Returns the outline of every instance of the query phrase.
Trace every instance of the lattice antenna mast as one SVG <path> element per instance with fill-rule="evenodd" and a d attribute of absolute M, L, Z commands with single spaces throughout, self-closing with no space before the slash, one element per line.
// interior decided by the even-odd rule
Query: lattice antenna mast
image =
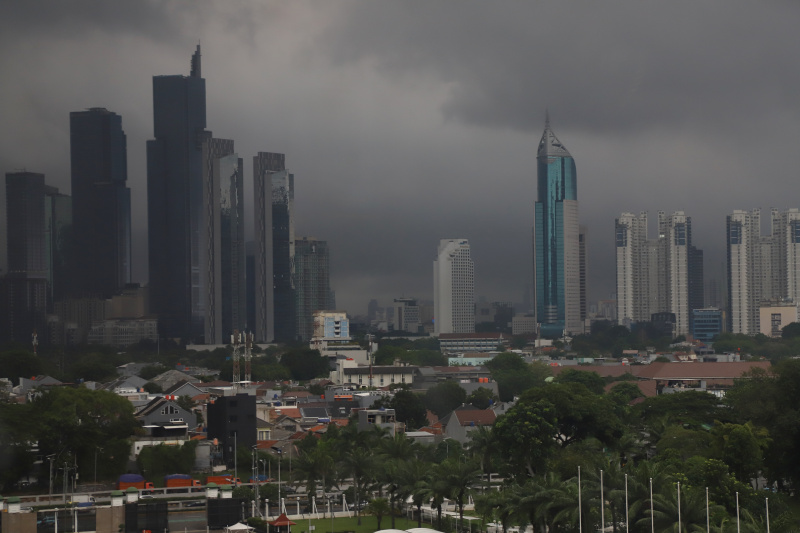
<path fill-rule="evenodd" d="M 253 339 L 254 337 L 252 332 L 250 333 L 245 333 L 244 335 L 245 349 L 244 353 L 245 367 L 245 381 L 249 383 L 252 381 L 251 372 L 251 365 L 252 353 Z"/>
<path fill-rule="evenodd" d="M 367 348 L 367 356 L 369 363 L 369 373 L 368 380 L 369 388 L 371 389 L 373 385 L 373 375 L 372 371 L 373 361 L 373 357 L 372 353 L 373 347 L 373 335 L 368 334 L 364 336 L 368 343 Z"/>
<path fill-rule="evenodd" d="M 233 349 L 233 381 L 234 389 L 238 390 L 241 381 L 240 370 L 240 347 L 241 335 L 238 330 L 235 330 L 231 338 Z"/>

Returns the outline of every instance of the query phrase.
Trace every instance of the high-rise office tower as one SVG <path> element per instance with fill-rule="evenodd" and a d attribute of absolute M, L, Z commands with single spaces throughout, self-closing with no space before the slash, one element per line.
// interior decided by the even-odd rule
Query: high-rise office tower
<path fill-rule="evenodd" d="M 768 302 L 800 301 L 798 259 L 800 255 L 800 210 L 794 208 L 782 211 L 772 208 L 771 213 L 770 235 L 761 235 L 761 218 L 759 208 L 751 211 L 736 210 L 726 217 L 727 240 L 728 308 L 728 330 L 734 333 L 757 334 L 761 329 L 759 309 Z"/>
<path fill-rule="evenodd" d="M 691 219 L 682 210 L 669 215 L 662 211 L 658 211 L 658 238 L 648 240 L 647 215 L 644 211 L 638 215 L 623 213 L 615 222 L 616 276 L 618 311 L 618 322 L 628 327 L 633 323 L 651 321 L 652 315 L 668 313 L 675 316 L 675 335 L 685 335 L 691 332 L 692 310 L 703 308 L 703 252 L 691 244 Z"/>
<path fill-rule="evenodd" d="M 434 329 L 436 334 L 447 333 L 471 333 L 475 331 L 474 267 L 471 257 L 469 242 L 465 239 L 442 239 L 439 244 L 437 257 L 433 262 L 434 278 Z"/>
<path fill-rule="evenodd" d="M 585 293 L 585 283 L 582 290 L 581 277 L 582 270 L 585 281 L 585 267 L 581 267 L 580 236 L 577 190 L 577 174 L 574 160 L 569 152 L 552 131 L 548 116 L 544 132 L 539 144 L 537 156 L 537 185 L 538 199 L 535 205 L 533 236 L 534 294 L 536 315 L 543 335 L 558 336 L 564 333 L 583 333 L 583 320 L 581 314 L 581 292 Z"/>
<path fill-rule="evenodd" d="M 283 342 L 297 340 L 296 284 L 294 279 L 295 243 L 294 210 L 294 175 L 285 170 L 272 174 L 272 244 L 274 307 L 274 340 Z"/>
<path fill-rule="evenodd" d="M 117 293 L 131 281 L 131 203 L 130 190 L 127 186 L 127 164 L 126 139 L 120 116 L 103 108 L 92 108 L 84 111 L 70 113 L 71 182 L 73 210 L 73 234 L 75 249 L 70 295 L 76 297 L 95 297 L 108 298 Z"/>
<path fill-rule="evenodd" d="M 295 273 L 294 277 L 296 293 L 297 331 L 298 337 L 304 341 L 312 338 L 314 331 L 314 311 L 332 311 L 329 275 L 329 251 L 327 242 L 307 237 L 295 240 Z"/>
<path fill-rule="evenodd" d="M 243 169 L 242 161 L 234 151 L 234 141 L 226 139 L 218 139 L 207 136 L 202 147 L 204 168 L 203 177 L 203 200 L 202 233 L 200 241 L 200 298 L 193 303 L 197 314 L 204 315 L 204 339 L 207 344 L 223 344 L 235 330 L 243 331 L 246 323 Z"/>
<path fill-rule="evenodd" d="M 163 336 L 183 339 L 184 343 L 203 340 L 205 324 L 205 312 L 201 298 L 201 272 L 204 205 L 203 200 L 203 141 L 211 135 L 206 130 L 205 81 L 201 76 L 201 58 L 199 44 L 192 58 L 190 75 L 155 76 L 153 80 L 154 140 L 147 141 L 147 164 L 150 307 L 158 315 L 160 332 Z"/>
<path fill-rule="evenodd" d="M 254 259 L 255 281 L 255 339 L 259 342 L 271 342 L 275 337 L 275 318 L 274 283 L 273 203 L 274 201 L 273 176 L 280 173 L 286 173 L 285 164 L 285 155 L 280 153 L 260 152 L 253 159 L 255 240 Z M 284 195 L 278 194 L 279 199 Z M 279 177 L 277 182 L 283 181 Z"/>
<path fill-rule="evenodd" d="M 45 196 L 46 188 L 43 174 L 24 171 L 6 174 L 6 204 L 5 208 L 8 232 L 7 242 L 8 256 L 8 272 L 2 280 L 0 292 L 0 336 L 3 340 L 30 343 L 34 332 L 44 339 L 45 318 L 48 291 L 47 274 L 45 218 Z"/>
<path fill-rule="evenodd" d="M 246 331 L 251 332 L 255 332 L 256 319 L 255 321 L 256 311 L 255 299 L 256 297 L 256 280 L 255 257 L 255 241 L 246 241 L 245 246 L 245 268 L 246 302 Z"/>
<path fill-rule="evenodd" d="M 45 186 L 45 258 L 47 270 L 48 290 L 48 312 L 52 311 L 53 302 L 64 299 L 75 277 L 72 272 L 75 267 L 73 256 L 76 252 L 73 241 L 72 222 L 72 197 L 59 193 L 58 188 Z"/>

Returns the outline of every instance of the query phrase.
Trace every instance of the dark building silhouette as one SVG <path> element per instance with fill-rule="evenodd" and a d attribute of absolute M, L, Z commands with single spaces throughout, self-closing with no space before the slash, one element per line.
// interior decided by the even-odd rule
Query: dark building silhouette
<path fill-rule="evenodd" d="M 276 309 L 275 301 L 277 276 L 275 269 L 275 237 L 273 205 L 277 199 L 281 204 L 289 204 L 290 196 L 279 185 L 276 191 L 275 185 L 287 180 L 289 176 L 285 168 L 285 155 L 280 153 L 260 152 L 253 159 L 253 173 L 255 197 L 254 214 L 255 233 L 254 254 L 255 321 L 253 326 L 256 342 L 270 342 L 276 338 L 275 328 L 278 323 L 275 313 Z M 279 213 L 287 213 L 291 210 L 288 205 L 279 209 Z M 286 277 L 285 265 L 281 264 L 282 279 Z M 289 224 L 284 224 L 288 236 Z M 283 247 L 287 254 L 289 253 L 289 247 Z"/>
<path fill-rule="evenodd" d="M 255 302 L 256 296 L 256 287 L 255 248 L 255 241 L 247 241 L 245 244 L 245 270 L 246 302 L 246 331 L 251 332 L 255 330 L 256 318 L 256 306 Z"/>
<path fill-rule="evenodd" d="M 274 341 L 292 341 L 297 339 L 296 308 L 296 292 L 294 276 L 295 242 L 294 211 L 294 175 L 285 170 L 271 174 L 272 186 L 272 243 L 274 306 Z"/>
<path fill-rule="evenodd" d="M 234 152 L 234 144 L 232 140 L 208 137 L 203 144 L 203 160 L 204 164 L 202 233 L 200 241 L 200 288 L 201 300 L 195 306 L 197 312 L 203 314 L 205 327 L 204 340 L 210 344 L 221 344 L 229 341 L 234 330 L 243 331 L 246 324 L 244 221 L 242 160 Z"/>
<path fill-rule="evenodd" d="M 29 343 L 35 331 L 44 339 L 45 318 L 48 291 L 45 237 L 45 196 L 46 188 L 43 174 L 22 171 L 6 174 L 6 212 L 8 233 L 7 243 L 8 257 L 8 272 L 0 285 L 0 336 L 1 340 Z"/>
<path fill-rule="evenodd" d="M 72 197 L 60 193 L 56 187 L 45 186 L 45 256 L 48 286 L 48 312 L 52 312 L 54 302 L 62 300 L 66 298 L 74 280 L 72 273 L 75 263 L 73 256 L 75 251 L 73 242 L 72 221 Z"/>
<path fill-rule="evenodd" d="M 329 279 L 329 255 L 327 242 L 307 237 L 295 241 L 295 277 L 297 301 L 297 325 L 298 337 L 303 340 L 310 340 L 314 332 L 314 311 L 333 309 Z"/>
<path fill-rule="evenodd" d="M 130 189 L 126 186 L 127 178 L 126 138 L 120 116 L 103 108 L 92 108 L 86 111 L 70 113 L 71 177 L 72 203 L 72 229 L 75 252 L 71 259 L 74 263 L 69 291 L 71 296 L 108 298 L 117 293 L 131 281 L 131 206 Z"/>
<path fill-rule="evenodd" d="M 257 436 L 256 400 L 255 396 L 244 394 L 238 394 L 234 396 L 226 396 L 218 398 L 207 406 L 208 424 L 208 440 L 218 439 L 222 448 L 224 460 L 232 465 L 236 446 L 249 448 L 256 444 Z"/>
<path fill-rule="evenodd" d="M 154 139 L 147 142 L 148 232 L 149 242 L 149 280 L 152 311 L 159 316 L 160 335 L 195 342 L 202 341 L 204 334 L 205 309 L 203 305 L 201 264 L 203 251 L 201 245 L 203 230 L 203 143 L 211 134 L 205 131 L 206 123 L 205 81 L 201 76 L 201 58 L 199 44 L 192 58 L 190 75 L 154 76 L 153 84 Z"/>

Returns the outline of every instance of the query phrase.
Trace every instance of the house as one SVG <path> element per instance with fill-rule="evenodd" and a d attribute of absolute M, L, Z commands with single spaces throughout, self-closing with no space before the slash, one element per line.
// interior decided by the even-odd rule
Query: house
<path fill-rule="evenodd" d="M 469 441 L 469 433 L 479 427 L 483 426 L 492 427 L 497 417 L 496 413 L 491 409 L 479 409 L 471 405 L 465 404 L 450 413 L 441 419 L 444 437 L 453 439 L 464 445 Z"/>
<path fill-rule="evenodd" d="M 185 380 L 181 380 L 162 392 L 166 395 L 173 395 L 178 397 L 183 396 L 188 396 L 192 398 L 205 393 L 205 391 L 193 384 Z"/>
<path fill-rule="evenodd" d="M 393 438 L 397 432 L 403 428 L 403 424 L 396 422 L 395 409 L 365 409 L 358 411 L 358 432 L 369 431 L 375 426 L 386 429 Z"/>
<path fill-rule="evenodd" d="M 154 399 L 135 413 L 135 417 L 140 421 L 150 437 L 187 438 L 189 429 L 197 427 L 197 417 L 191 410 L 187 410 L 180 406 L 174 397 L 159 397 Z"/>

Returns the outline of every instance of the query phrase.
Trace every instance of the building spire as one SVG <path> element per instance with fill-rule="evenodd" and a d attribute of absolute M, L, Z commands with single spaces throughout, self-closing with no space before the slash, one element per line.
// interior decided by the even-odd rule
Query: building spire
<path fill-rule="evenodd" d="M 191 62 L 191 69 L 190 76 L 198 78 L 202 77 L 201 72 L 201 50 L 199 42 L 196 48 L 196 52 L 192 55 Z"/>
<path fill-rule="evenodd" d="M 558 139 L 553 132 L 550 125 L 550 121 L 549 110 L 546 110 L 545 127 L 544 132 L 540 141 L 538 149 L 537 157 L 571 157 L 571 155 L 563 144 Z"/>

